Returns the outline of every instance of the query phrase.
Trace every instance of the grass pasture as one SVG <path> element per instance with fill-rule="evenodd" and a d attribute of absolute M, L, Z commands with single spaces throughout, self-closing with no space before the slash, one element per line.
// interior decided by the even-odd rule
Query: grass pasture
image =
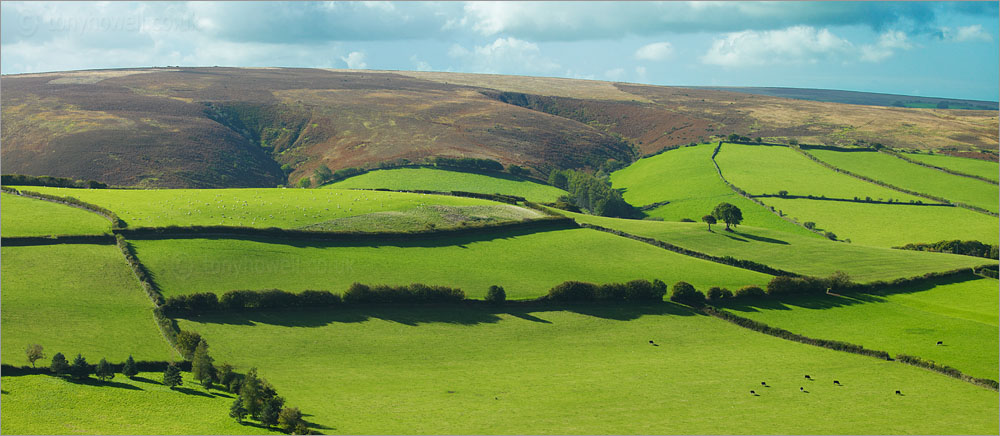
<path fill-rule="evenodd" d="M 25 348 L 31 344 L 42 344 L 48 358 L 60 351 L 70 360 L 79 352 L 92 363 L 104 358 L 117 362 L 124 361 L 130 353 L 138 360 L 166 360 L 177 357 L 161 334 L 152 314 L 152 305 L 115 245 L 73 245 L 3 247 L 0 256 L 3 274 L 2 308 L 2 363 L 19 366 L 26 365 Z"/>
<path fill-rule="evenodd" d="M 254 365 L 288 399 L 331 433 L 360 434 L 961 434 L 997 433 L 998 393 L 915 367 L 790 342 L 756 333 L 713 318 L 694 314 L 672 303 L 652 306 L 584 307 L 571 311 L 429 308 L 340 309 L 329 311 L 264 312 L 246 315 L 202 316 L 196 321 L 180 320 L 181 328 L 200 332 L 212 345 L 216 358 L 243 367 Z M 803 373 L 812 375 L 814 382 L 803 381 Z"/>
<path fill-rule="evenodd" d="M 728 202 L 740 208 L 746 224 L 814 237 L 813 233 L 779 218 L 769 211 L 735 193 L 719 178 L 711 161 L 711 155 L 715 146 L 711 144 L 703 144 L 693 147 L 684 147 L 639 160 L 628 167 L 613 173 L 610 179 L 615 189 L 624 189 L 623 199 L 636 206 L 641 206 L 666 201 L 671 203 L 646 212 L 648 215 L 670 221 L 677 221 L 686 218 L 698 221 L 702 216 L 710 213 L 718 203 Z"/>
<path fill-rule="evenodd" d="M 400 190 L 462 191 L 489 194 L 502 194 L 519 196 L 535 202 L 555 202 L 560 196 L 568 194 L 559 188 L 532 181 L 504 175 L 493 176 L 433 168 L 400 168 L 372 171 L 327 185 L 328 188 L 347 189 L 371 189 L 380 188 Z"/>
<path fill-rule="evenodd" d="M 808 336 L 845 341 L 888 352 L 914 355 L 956 368 L 973 376 L 995 379 L 999 370 L 997 357 L 998 343 L 998 283 L 996 279 L 977 278 L 969 280 L 939 279 L 929 285 L 911 286 L 893 294 L 808 297 L 785 300 L 779 303 L 769 301 L 738 306 L 732 311 L 740 315 Z M 945 345 L 937 346 L 937 341 L 942 341 Z"/>
<path fill-rule="evenodd" d="M 60 188 L 31 187 L 27 189 L 50 194 L 75 197 L 81 200 L 102 206 L 117 213 L 131 227 L 218 225 L 257 227 L 302 228 L 349 217 L 384 212 L 422 214 L 421 209 L 434 205 L 459 207 L 499 205 L 499 203 L 477 199 L 437 195 L 332 189 L 271 189 L 267 188 L 227 189 L 92 190 Z M 355 230 L 368 230 L 364 223 L 354 222 L 351 228 Z M 372 225 L 376 230 L 383 221 L 376 219 Z"/>
<path fill-rule="evenodd" d="M 912 160 L 919 161 L 924 163 L 958 172 L 987 178 L 996 181 L 1000 175 L 1000 165 L 996 162 L 962 157 L 937 154 L 907 153 L 904 156 Z"/>
<path fill-rule="evenodd" d="M 856 244 L 886 247 L 901 246 L 910 243 L 928 243 L 954 239 L 977 240 L 994 245 L 998 239 L 998 219 L 993 217 L 966 209 L 954 207 L 873 204 L 800 199 L 766 198 L 765 203 L 802 222 L 813 221 L 820 228 L 831 231 L 841 239 L 849 239 Z"/>
<path fill-rule="evenodd" d="M 725 143 L 716 157 L 716 161 L 727 180 L 752 195 L 775 195 L 783 189 L 790 195 L 809 196 L 851 199 L 855 197 L 887 200 L 892 199 L 905 202 L 918 200 L 929 202 L 923 199 L 866 182 L 828 169 L 800 154 L 792 148 L 781 146 L 756 146 Z"/>
<path fill-rule="evenodd" d="M 193 382 L 190 373 L 183 373 L 184 384 L 174 391 L 162 385 L 162 373 L 140 373 L 134 381 L 119 374 L 107 385 L 94 379 L 80 383 L 46 375 L 6 376 L 2 378 L 3 419 L 0 423 L 0 432 L 7 434 L 282 434 L 252 426 L 241 426 L 228 416 L 233 394 L 213 390 L 208 392 Z"/>
<path fill-rule="evenodd" d="M 490 285 L 501 285 L 510 299 L 528 299 L 546 294 L 551 287 L 568 279 L 598 283 L 658 278 L 671 285 L 678 280 L 685 280 L 700 288 L 717 285 L 733 287 L 766 283 L 770 276 L 685 256 L 625 238 L 589 229 L 570 229 L 531 233 L 496 233 L 488 237 L 455 237 L 388 242 L 326 243 L 297 241 L 184 239 L 174 240 L 134 240 L 138 255 L 153 273 L 165 296 L 198 292 L 223 292 L 235 289 L 281 289 L 296 292 L 308 289 L 319 289 L 342 292 L 353 282 L 372 284 L 408 284 L 413 282 L 459 287 L 471 298 L 482 298 Z"/>
<path fill-rule="evenodd" d="M 916 276 L 931 272 L 938 272 L 983 265 L 997 262 L 987 259 L 942 253 L 923 252 L 864 246 L 801 236 L 758 227 L 738 226 L 733 233 L 724 232 L 724 224 L 714 225 L 710 233 L 705 223 L 683 223 L 617 219 L 564 212 L 580 222 L 593 224 L 663 241 L 685 248 L 717 256 L 732 256 L 736 258 L 750 260 L 784 270 L 806 275 L 825 277 L 837 271 L 847 272 L 855 282 L 866 282 Z"/>
<path fill-rule="evenodd" d="M 6 237 L 19 236 L 78 235 L 92 235 L 110 233 L 111 223 L 101 216 L 85 210 L 60 204 L 3 193 L 0 197 L 0 208 L 2 212 L 0 216 L 0 236 Z"/>
<path fill-rule="evenodd" d="M 818 149 L 807 151 L 821 160 L 839 168 L 896 186 L 917 192 L 947 199 L 953 202 L 965 203 L 995 212 L 1000 211 L 1000 186 L 983 181 L 949 174 L 934 169 L 916 165 L 888 154 L 877 152 L 845 152 Z"/>

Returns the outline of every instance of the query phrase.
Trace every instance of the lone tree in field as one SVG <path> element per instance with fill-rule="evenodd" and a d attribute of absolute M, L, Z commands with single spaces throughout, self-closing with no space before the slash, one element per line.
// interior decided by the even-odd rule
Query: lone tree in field
<path fill-rule="evenodd" d="M 706 215 L 702 217 L 702 221 L 708 224 L 708 230 L 711 231 L 711 225 L 717 223 L 717 221 L 715 217 L 711 215 Z"/>
<path fill-rule="evenodd" d="M 69 364 L 65 356 L 61 353 L 57 353 L 52 357 L 52 361 L 50 365 L 50 371 L 55 374 L 60 375 L 67 374 L 69 368 Z"/>
<path fill-rule="evenodd" d="M 98 379 L 106 382 L 114 378 L 115 375 L 113 367 L 110 364 L 106 359 L 102 358 L 100 362 L 96 365 L 95 374 Z"/>
<path fill-rule="evenodd" d="M 130 379 L 136 376 L 139 372 L 134 358 L 130 355 L 123 365 L 122 370 L 122 374 Z"/>
<path fill-rule="evenodd" d="M 742 213 L 740 209 L 734 205 L 724 202 L 716 206 L 711 215 L 715 218 L 726 223 L 726 231 L 732 231 L 730 227 L 740 224 L 743 219 Z"/>
<path fill-rule="evenodd" d="M 180 368 L 173 363 L 170 363 L 167 367 L 164 372 L 163 379 L 163 384 L 167 386 L 172 389 L 176 386 L 182 385 L 182 378 Z"/>
<path fill-rule="evenodd" d="M 42 345 L 36 344 L 32 344 L 27 347 L 26 352 L 27 358 L 33 367 L 35 367 L 35 361 L 45 358 Z"/>

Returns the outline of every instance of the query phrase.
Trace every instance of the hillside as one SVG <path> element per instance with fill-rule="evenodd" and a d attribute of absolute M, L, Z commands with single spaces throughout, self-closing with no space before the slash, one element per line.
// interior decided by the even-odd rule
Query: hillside
<path fill-rule="evenodd" d="M 845 145 L 879 143 L 897 148 L 951 149 L 973 152 L 997 150 L 997 111 L 886 108 L 805 101 L 732 92 L 565 79 L 444 73 L 258 68 L 153 68 L 149 69 L 80 71 L 2 76 L 2 172 L 99 180 L 115 185 L 170 187 L 269 187 L 297 182 L 324 165 L 333 170 L 420 161 L 433 156 L 484 158 L 527 168 L 535 178 L 543 178 L 554 168 L 596 168 L 612 160 L 629 163 L 642 155 L 732 132 L 779 141 L 795 138 L 801 142 Z"/>

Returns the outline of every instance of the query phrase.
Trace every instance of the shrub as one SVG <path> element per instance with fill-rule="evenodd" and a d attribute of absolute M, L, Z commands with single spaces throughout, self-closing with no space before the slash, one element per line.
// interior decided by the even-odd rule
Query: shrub
<path fill-rule="evenodd" d="M 706 299 L 713 302 L 717 302 L 723 300 L 733 298 L 733 293 L 729 290 L 724 288 L 716 287 L 711 287 L 706 293 Z"/>
<path fill-rule="evenodd" d="M 855 287 L 855 283 L 852 282 L 850 276 L 846 273 L 842 271 L 835 271 L 826 281 L 827 286 L 833 290 L 846 290 Z"/>
<path fill-rule="evenodd" d="M 827 231 L 825 233 L 824 231 L 824 236 L 829 239 L 832 240 L 836 241 L 837 239 L 837 237 L 833 232 Z"/>
<path fill-rule="evenodd" d="M 506 298 L 506 294 L 504 288 L 496 285 L 489 286 L 489 288 L 485 298 L 485 302 L 493 303 L 497 304 L 505 302 Z"/>
<path fill-rule="evenodd" d="M 609 283 L 605 284 L 597 285 L 594 292 L 594 299 L 602 301 L 624 301 L 626 297 L 627 288 L 625 284 L 619 283 Z"/>
<path fill-rule="evenodd" d="M 305 307 L 322 307 L 338 305 L 342 302 L 341 296 L 328 291 L 305 290 L 297 295 L 298 301 L 298 306 Z"/>
<path fill-rule="evenodd" d="M 695 220 L 688 218 L 683 218 L 678 221 L 680 222 L 688 222 L 688 223 L 692 222 L 696 222 Z"/>
<path fill-rule="evenodd" d="M 350 285 L 343 295 L 343 301 L 347 303 L 359 303 L 372 302 L 374 294 L 369 286 L 356 282 Z"/>
<path fill-rule="evenodd" d="M 766 294 L 772 296 L 778 295 L 793 294 L 825 293 L 829 281 L 813 277 L 800 277 L 778 276 L 772 279 L 768 284 Z"/>
<path fill-rule="evenodd" d="M 666 284 L 658 279 L 651 282 L 644 280 L 633 280 L 625 284 L 625 300 L 634 302 L 645 301 L 662 301 L 666 291 Z"/>
<path fill-rule="evenodd" d="M 198 333 L 190 331 L 181 330 L 176 337 L 176 345 L 178 349 L 185 358 L 186 359 L 191 359 L 194 353 L 194 352 L 202 338 Z"/>
<path fill-rule="evenodd" d="M 596 296 L 597 286 L 591 283 L 575 281 L 566 281 L 550 289 L 546 297 L 548 299 L 567 302 L 574 301 L 593 301 Z"/>
<path fill-rule="evenodd" d="M 810 221 L 806 221 L 808 222 L 804 222 L 803 225 L 804 227 L 811 230 L 815 228 L 815 223 Z"/>
<path fill-rule="evenodd" d="M 670 298 L 671 301 L 695 307 L 703 305 L 706 297 L 701 292 L 696 290 L 693 285 L 683 281 L 679 281 L 673 286 Z"/>
<path fill-rule="evenodd" d="M 758 298 L 763 297 L 767 295 L 761 287 L 753 285 L 750 285 L 739 288 L 735 293 L 734 297 L 739 298 Z"/>

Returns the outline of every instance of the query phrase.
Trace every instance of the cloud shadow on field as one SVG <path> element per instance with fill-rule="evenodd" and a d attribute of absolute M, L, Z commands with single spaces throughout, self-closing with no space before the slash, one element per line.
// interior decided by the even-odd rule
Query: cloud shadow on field
<path fill-rule="evenodd" d="M 367 305 L 337 306 L 319 309 L 294 309 L 217 313 L 185 317 L 190 321 L 203 323 L 250 326 L 261 324 L 289 327 L 321 327 L 338 323 L 357 323 L 376 319 L 411 326 L 439 323 L 464 325 L 493 324 L 505 319 L 501 315 L 542 324 L 552 324 L 543 315 L 547 312 L 570 312 L 602 319 L 622 321 L 634 320 L 646 315 L 660 316 L 664 315 L 691 316 L 699 313 L 670 301 L 658 304 L 609 304 L 603 305 L 594 303 L 560 304 L 534 304 L 518 303 L 496 306 L 477 304 L 399 305 Z"/>

